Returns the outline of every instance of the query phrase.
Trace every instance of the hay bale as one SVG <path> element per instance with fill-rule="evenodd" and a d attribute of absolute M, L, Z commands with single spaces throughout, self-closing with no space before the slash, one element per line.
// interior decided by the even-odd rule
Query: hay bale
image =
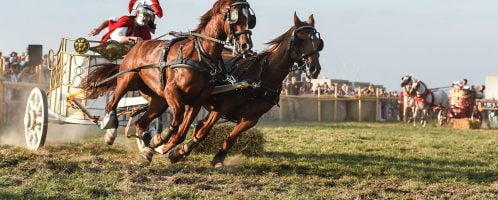
<path fill-rule="evenodd" d="M 453 127 L 459 129 L 479 129 L 481 125 L 481 123 L 479 120 L 467 118 L 462 118 L 464 119 L 454 119 L 453 123 Z"/>
<path fill-rule="evenodd" d="M 241 153 L 245 155 L 261 155 L 264 151 L 264 145 L 265 141 L 264 138 L 264 134 L 256 128 L 253 128 L 249 130 L 241 134 L 241 135 L 230 151 L 230 153 Z M 235 125 L 226 123 L 214 126 L 207 138 L 199 144 L 199 145 L 195 150 L 196 153 L 208 153 L 210 154 L 217 153 L 220 148 L 222 144 L 228 137 L 230 133 L 233 129 Z"/>

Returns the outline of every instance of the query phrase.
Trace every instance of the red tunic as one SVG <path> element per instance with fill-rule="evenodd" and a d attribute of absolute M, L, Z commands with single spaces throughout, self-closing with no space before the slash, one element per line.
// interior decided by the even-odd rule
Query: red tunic
<path fill-rule="evenodd" d="M 160 5 L 159 0 L 151 0 L 152 4 L 153 5 L 148 5 L 154 10 L 154 14 L 160 18 L 163 16 L 163 11 Z M 133 9 L 133 7 L 137 0 L 130 0 L 129 5 L 129 10 L 130 14 Z"/>
<path fill-rule="evenodd" d="M 114 22 L 110 20 L 109 23 L 108 27 L 109 31 L 102 38 L 101 42 L 103 43 L 109 40 L 112 33 L 118 28 L 126 27 L 127 29 L 126 36 L 133 36 L 142 38 L 144 40 L 149 40 L 151 39 L 151 35 L 149 30 L 148 30 L 147 26 L 138 26 L 134 23 L 135 18 L 130 16 L 124 16 L 120 18 L 115 22 Z"/>

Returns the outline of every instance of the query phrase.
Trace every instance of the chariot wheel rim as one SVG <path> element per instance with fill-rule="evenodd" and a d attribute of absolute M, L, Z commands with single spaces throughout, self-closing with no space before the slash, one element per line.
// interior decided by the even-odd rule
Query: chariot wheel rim
<path fill-rule="evenodd" d="M 44 145 L 45 140 L 47 132 L 48 118 L 48 104 L 46 95 L 43 90 L 36 88 L 31 91 L 28 99 L 24 119 L 25 138 L 26 142 L 27 148 L 31 150 L 36 150 L 40 147 Z"/>

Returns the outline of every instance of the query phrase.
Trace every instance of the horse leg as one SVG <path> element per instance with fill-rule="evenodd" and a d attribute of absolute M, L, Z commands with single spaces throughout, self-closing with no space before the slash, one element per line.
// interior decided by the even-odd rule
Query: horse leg
<path fill-rule="evenodd" d="M 418 116 L 418 112 L 419 110 L 418 105 L 416 105 L 413 111 L 413 116 L 412 118 L 413 122 L 413 126 L 416 127 L 416 122 L 417 124 L 416 120 Z"/>
<path fill-rule="evenodd" d="M 151 99 L 148 109 L 145 113 L 140 119 L 136 121 L 134 125 L 136 129 L 136 135 L 143 140 L 145 146 L 142 153 L 143 157 L 149 161 L 151 161 L 154 153 L 154 150 L 150 147 L 150 143 L 152 138 L 148 130 L 149 126 L 152 121 L 163 113 L 168 107 L 166 103 L 163 98 L 162 98 L 157 95 L 150 95 Z"/>
<path fill-rule="evenodd" d="M 151 146 L 154 148 L 160 145 L 165 142 L 169 141 L 171 137 L 177 133 L 179 129 L 179 127 L 183 121 L 185 113 L 185 105 L 181 101 L 182 98 L 180 93 L 174 84 L 168 83 L 165 94 L 166 94 L 166 99 L 167 103 L 171 108 L 172 118 L 171 123 L 168 129 L 164 130 L 160 135 L 155 137 L 151 142 Z M 163 151 L 163 154 L 167 152 L 168 151 Z M 164 149 L 166 147 L 166 146 L 162 148 Z"/>
<path fill-rule="evenodd" d="M 117 136 L 117 129 L 119 124 L 116 113 L 117 106 L 120 100 L 129 90 L 130 85 L 135 75 L 133 74 L 127 74 L 129 75 L 124 75 L 117 78 L 117 84 L 113 94 L 111 101 L 107 104 L 105 109 L 106 113 L 101 125 L 101 129 L 106 129 L 106 133 L 104 137 L 105 142 L 109 145 L 113 145 L 114 141 Z"/>
<path fill-rule="evenodd" d="M 422 111 L 422 127 L 426 127 L 427 123 L 428 114 L 429 108 L 424 108 Z"/>
<path fill-rule="evenodd" d="M 227 139 L 224 142 L 221 149 L 220 149 L 211 162 L 211 165 L 215 168 L 221 168 L 223 167 L 223 163 L 228 153 L 229 149 L 233 146 L 240 134 L 256 125 L 258 121 L 258 118 L 253 119 L 247 118 L 243 118 L 234 128 Z"/>
<path fill-rule="evenodd" d="M 408 123 L 408 105 L 403 105 L 403 122 Z"/>
<path fill-rule="evenodd" d="M 195 127 L 192 137 L 186 144 L 179 148 L 178 147 L 168 152 L 168 156 L 171 162 L 173 163 L 177 162 L 181 159 L 189 155 L 193 149 L 197 146 L 197 144 L 205 138 L 209 133 L 212 128 L 220 118 L 222 115 L 220 112 L 212 111 L 204 120 Z"/>
<path fill-rule="evenodd" d="M 178 133 L 171 137 L 167 145 L 164 146 L 162 150 L 167 156 L 170 159 L 171 163 L 176 163 L 182 158 L 186 156 L 197 144 L 198 140 L 194 139 L 191 140 L 181 148 L 172 149 L 176 146 L 184 141 L 191 124 L 199 112 L 201 106 L 188 106 L 184 118 L 184 120 L 180 126 Z"/>

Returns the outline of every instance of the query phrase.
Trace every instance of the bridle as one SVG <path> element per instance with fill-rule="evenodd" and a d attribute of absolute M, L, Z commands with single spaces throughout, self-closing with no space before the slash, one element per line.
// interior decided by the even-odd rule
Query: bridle
<path fill-rule="evenodd" d="M 309 75 L 310 73 L 311 64 L 308 60 L 309 57 L 315 55 L 319 55 L 320 51 L 322 51 L 324 47 L 324 43 L 319 32 L 317 31 L 315 27 L 311 26 L 302 26 L 294 29 L 290 40 L 287 48 L 292 60 L 292 53 L 296 54 L 297 59 L 293 59 L 297 66 L 289 68 L 289 71 L 305 70 L 306 74 Z M 296 42 L 299 38 L 297 37 L 297 33 L 305 30 L 310 30 L 310 34 L 308 36 L 313 42 L 315 38 L 318 38 L 319 43 L 315 45 L 314 43 L 312 44 L 316 47 L 312 51 L 306 52 L 302 52 L 297 46 Z"/>
<path fill-rule="evenodd" d="M 241 47 L 241 45 L 238 39 L 239 36 L 245 34 L 249 37 L 252 35 L 252 31 L 249 29 L 253 29 L 256 25 L 256 17 L 253 10 L 248 2 L 242 1 L 244 2 L 236 2 L 227 7 L 224 16 L 224 21 L 229 23 L 228 38 L 229 43 L 233 45 L 235 50 Z M 241 31 L 236 31 L 235 29 L 235 25 L 239 23 L 239 8 L 247 8 L 248 14 L 248 29 Z"/>
<path fill-rule="evenodd" d="M 241 47 L 238 40 L 238 36 L 244 34 L 252 35 L 252 31 L 249 29 L 253 29 L 256 24 L 256 17 L 253 11 L 248 2 L 236 2 L 227 7 L 226 11 L 224 14 L 224 22 L 229 21 L 229 25 L 228 36 L 227 41 L 223 41 L 215 38 L 198 33 L 192 32 L 178 32 L 172 31 L 155 38 L 152 40 L 158 40 L 168 35 L 176 37 L 184 37 L 193 36 L 197 38 L 200 38 L 224 45 L 229 47 L 233 46 L 234 47 Z M 231 13 L 237 13 L 239 11 L 235 9 L 239 6 L 246 6 L 250 9 L 249 20 L 248 30 L 239 31 L 235 31 L 234 25 L 238 24 L 238 13 L 237 15 L 237 19 L 231 18 L 236 15 Z"/>

